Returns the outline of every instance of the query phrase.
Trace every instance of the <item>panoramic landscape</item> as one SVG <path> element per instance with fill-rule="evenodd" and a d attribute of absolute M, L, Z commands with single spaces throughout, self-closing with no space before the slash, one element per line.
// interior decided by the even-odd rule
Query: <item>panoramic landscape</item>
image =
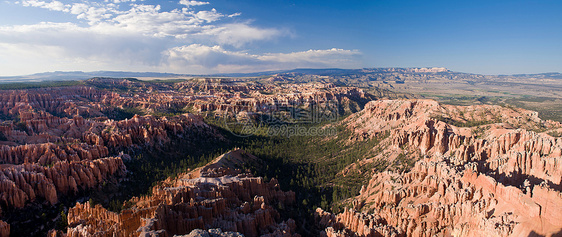
<path fill-rule="evenodd" d="M 562 236 L 562 73 L 562 33 L 555 31 L 562 23 L 557 2 L 504 1 L 463 3 L 399 1 L 208 1 L 46 1 L 26 0 L 0 2 L 0 236 L 140 236 L 144 237 L 201 236 L 295 237 L 300 236 L 344 237 L 407 236 Z"/>

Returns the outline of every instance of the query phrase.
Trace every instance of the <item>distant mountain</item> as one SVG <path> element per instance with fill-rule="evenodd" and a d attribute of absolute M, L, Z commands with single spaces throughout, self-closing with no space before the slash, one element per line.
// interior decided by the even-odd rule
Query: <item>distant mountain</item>
<path fill-rule="evenodd" d="M 260 76 L 278 74 L 303 74 L 308 75 L 331 76 L 340 76 L 359 75 L 377 73 L 393 73 L 397 72 L 404 73 L 454 73 L 446 68 L 440 67 L 433 67 L 431 68 L 374 68 L 352 69 L 328 68 L 322 69 L 300 68 L 289 70 L 272 71 L 251 73 L 243 73 L 221 74 L 214 74 L 210 76 L 226 76 L 239 77 Z"/>
<path fill-rule="evenodd" d="M 550 72 L 548 73 L 530 74 L 516 74 L 511 76 L 516 77 L 521 77 L 525 78 L 530 77 L 536 78 L 553 79 L 562 79 L 562 74 L 557 72 Z"/>
<path fill-rule="evenodd" d="M 50 72 L 38 73 L 30 75 L 18 76 L 4 77 L 0 77 L 0 83 L 17 82 L 27 82 L 50 81 L 58 81 L 79 80 L 83 80 L 95 77 L 111 77 L 115 78 L 134 77 L 166 77 L 189 76 L 187 75 L 176 74 L 170 73 L 146 72 L 135 72 L 113 71 L 96 71 L 92 72 L 72 71 L 68 72 L 58 71 Z"/>
<path fill-rule="evenodd" d="M 20 76 L 0 77 L 0 83 L 23 82 L 58 81 L 83 80 L 95 77 L 128 78 L 138 78 L 147 77 L 162 78 L 185 77 L 257 77 L 273 75 L 311 75 L 341 77 L 355 77 L 379 75 L 379 77 L 394 77 L 394 74 L 413 75 L 425 75 L 429 76 L 433 75 L 446 76 L 481 77 L 485 75 L 468 73 L 456 72 L 440 67 L 430 67 L 428 68 L 373 68 L 351 69 L 328 68 L 322 69 L 300 68 L 289 70 L 268 71 L 248 73 L 229 73 L 207 74 L 180 74 L 152 72 L 136 72 L 114 71 L 95 71 L 91 72 L 73 71 L 61 71 L 49 72 Z M 501 75 L 486 77 L 507 78 L 521 78 L 554 79 L 562 79 L 562 74 L 557 72 L 549 72 L 551 73 L 529 74 Z"/>

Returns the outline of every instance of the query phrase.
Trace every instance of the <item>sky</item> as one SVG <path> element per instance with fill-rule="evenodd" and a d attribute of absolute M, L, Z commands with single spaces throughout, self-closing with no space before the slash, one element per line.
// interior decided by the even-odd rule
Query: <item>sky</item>
<path fill-rule="evenodd" d="M 445 67 L 454 71 L 484 74 L 505 74 L 562 72 L 562 1 L 477 0 L 465 1 L 343 0 L 310 0 L 306 1 L 286 0 L 171 0 L 167 1 L 141 0 L 44 0 L 0 0 L 0 76 L 11 76 L 56 71 L 123 71 L 198 74 L 268 71 L 301 68 L 430 67 Z"/>

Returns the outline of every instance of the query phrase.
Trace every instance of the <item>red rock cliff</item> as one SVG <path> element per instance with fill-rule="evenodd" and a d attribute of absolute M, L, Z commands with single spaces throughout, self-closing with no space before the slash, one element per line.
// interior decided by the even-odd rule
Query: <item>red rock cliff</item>
<path fill-rule="evenodd" d="M 395 235 L 418 236 L 450 235 L 459 236 L 526 236 L 531 234 L 552 235 L 562 230 L 562 226 L 559 222 L 562 203 L 562 165 L 562 139 L 522 129 L 512 129 L 513 125 L 527 121 L 529 128 L 541 126 L 553 129 L 559 128 L 560 124 L 541 121 L 533 112 L 490 106 L 442 106 L 433 101 L 415 100 L 369 102 L 364 111 L 347 119 L 348 125 L 355 130 L 359 138 L 367 140 L 370 135 L 390 131 L 390 136 L 381 143 L 387 156 L 377 156 L 382 159 L 393 157 L 394 153 L 405 153 L 408 157 L 418 160 L 408 172 L 402 173 L 387 171 L 373 175 L 368 184 L 361 189 L 361 194 L 353 199 L 357 209 L 334 215 L 317 209 L 318 221 L 324 226 L 328 226 L 324 232 L 329 236 L 391 236 Z M 482 118 L 481 114 L 495 118 L 488 123 L 478 123 L 472 127 L 458 127 L 436 119 L 435 114 L 466 121 L 470 118 Z"/>
<path fill-rule="evenodd" d="M 153 188 L 153 192 L 151 196 L 133 199 L 135 206 L 118 214 L 106 210 L 98 205 L 93 207 L 88 204 L 78 204 L 69 210 L 67 236 L 91 236 L 100 235 L 133 236 L 141 235 L 160 236 L 170 236 L 180 234 L 187 234 L 196 229 L 220 228 L 224 231 L 240 232 L 246 236 L 295 236 L 294 231 L 296 227 L 293 220 L 281 221 L 279 213 L 269 205 L 291 205 L 295 200 L 294 192 L 282 192 L 275 179 L 266 184 L 261 177 L 252 177 L 226 165 L 249 159 L 257 159 L 241 150 L 235 150 L 220 157 L 206 166 L 183 175 L 179 178 L 166 180 L 160 185 Z"/>

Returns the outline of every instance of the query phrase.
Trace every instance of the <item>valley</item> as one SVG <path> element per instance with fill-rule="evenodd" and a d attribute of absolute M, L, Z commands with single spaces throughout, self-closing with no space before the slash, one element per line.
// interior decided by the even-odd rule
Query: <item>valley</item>
<path fill-rule="evenodd" d="M 297 70 L 269 75 L 234 77 L 163 78 L 148 80 L 129 78 L 93 78 L 81 81 L 38 84 L 7 84 L 0 92 L 0 201 L 1 213 L 0 232 L 2 236 L 168 236 L 211 232 L 223 236 L 288 236 L 507 236 L 553 236 L 561 234 L 560 217 L 562 202 L 562 109 L 560 105 L 562 80 L 559 74 L 492 76 L 452 72 L 442 68 L 348 69 Z"/>

